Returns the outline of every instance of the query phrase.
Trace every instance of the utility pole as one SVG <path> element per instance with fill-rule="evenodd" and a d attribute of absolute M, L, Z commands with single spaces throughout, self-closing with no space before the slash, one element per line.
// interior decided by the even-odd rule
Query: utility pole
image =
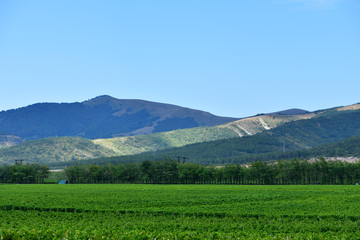
<path fill-rule="evenodd" d="M 19 159 L 15 160 L 15 165 L 22 165 L 23 160 L 22 159 Z"/>
<path fill-rule="evenodd" d="M 178 156 L 176 157 L 178 162 L 179 163 L 183 163 L 184 164 L 186 159 L 189 157 L 183 156 Z M 181 160 L 182 158 L 182 162 Z"/>

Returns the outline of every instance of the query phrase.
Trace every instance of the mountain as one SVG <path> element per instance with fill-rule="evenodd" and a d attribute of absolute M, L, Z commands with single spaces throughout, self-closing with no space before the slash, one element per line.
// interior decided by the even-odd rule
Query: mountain
<path fill-rule="evenodd" d="M 283 115 L 264 115 L 247 118 L 217 126 L 211 127 L 200 127 L 185 129 L 180 129 L 172 131 L 150 134 L 100 139 L 89 140 L 81 138 L 69 137 L 62 137 L 36 140 L 30 141 L 8 149 L 0 150 L 0 162 L 5 163 L 10 163 L 15 159 L 25 159 L 31 162 L 54 162 L 58 161 L 63 162 L 69 161 L 73 159 L 82 160 L 97 157 L 104 157 L 124 155 L 131 155 L 146 152 L 154 152 L 169 148 L 180 147 L 196 143 L 207 142 L 222 139 L 233 138 L 256 134 L 279 126 L 287 122 L 310 118 L 316 115 L 311 114 L 304 114 L 287 116 Z M 58 149 L 67 149 L 65 150 L 56 150 Z"/>
<path fill-rule="evenodd" d="M 191 109 L 168 104 L 158 103 L 140 100 L 124 100 L 118 99 L 108 96 L 100 96 L 93 99 L 79 103 L 39 103 L 17 109 L 0 112 L 0 131 L 7 132 L 27 140 L 44 138 L 48 137 L 69 136 L 83 137 L 91 139 L 154 133 L 202 126 L 213 126 L 236 120 L 236 118 L 222 117 L 216 116 L 206 112 Z"/>
<path fill-rule="evenodd" d="M 323 156 L 323 152 L 328 150 L 332 147 L 337 154 L 344 153 L 348 153 L 344 150 L 349 142 L 340 143 L 336 146 L 331 144 L 351 137 L 360 135 L 360 104 L 351 108 L 337 108 L 317 112 L 315 116 L 311 118 L 295 121 L 285 123 L 275 128 L 252 135 L 246 136 L 239 138 L 232 138 L 193 144 L 178 148 L 167 149 L 153 153 L 145 153 L 137 155 L 127 156 L 122 156 L 84 161 L 84 163 L 129 162 L 143 161 L 149 159 L 153 160 L 167 158 L 174 158 L 177 156 L 186 156 L 188 161 L 205 164 L 245 163 L 251 161 L 260 161 L 279 160 L 285 158 L 313 156 Z M 359 148 L 358 142 L 354 141 L 351 144 L 353 149 Z M 327 150 L 322 150 L 321 145 L 325 146 Z M 313 148 L 315 153 L 319 155 L 311 154 Z M 323 144 L 329 144 L 328 146 Z"/>

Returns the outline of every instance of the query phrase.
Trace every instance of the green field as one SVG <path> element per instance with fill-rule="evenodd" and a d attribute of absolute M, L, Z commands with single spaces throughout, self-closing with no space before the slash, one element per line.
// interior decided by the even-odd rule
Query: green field
<path fill-rule="evenodd" d="M 7 239 L 288 239 L 360 239 L 360 186 L 251 186 L 217 185 L 0 185 L 0 239 Z"/>

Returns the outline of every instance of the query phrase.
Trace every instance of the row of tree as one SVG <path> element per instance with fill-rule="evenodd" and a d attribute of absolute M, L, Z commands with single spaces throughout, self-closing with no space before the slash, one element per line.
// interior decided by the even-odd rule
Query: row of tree
<path fill-rule="evenodd" d="M 23 184 L 34 183 L 44 183 L 44 181 L 49 175 L 49 167 L 45 165 L 33 164 L 17 164 L 9 166 L 5 165 L 6 166 L 0 166 L 0 183 L 19 183 Z"/>
<path fill-rule="evenodd" d="M 308 161 L 295 159 L 290 161 L 280 161 L 276 163 L 256 162 L 248 165 L 232 164 L 228 164 L 224 166 L 204 166 L 199 164 L 189 163 L 181 164 L 174 160 L 150 161 L 144 161 L 140 163 L 128 163 L 115 165 L 111 164 L 103 165 L 71 166 L 65 169 L 66 174 L 70 183 L 140 183 L 163 184 L 354 184 L 360 181 L 360 162 L 354 163 L 349 163 L 338 161 L 327 161 L 323 158 L 316 161 Z"/>

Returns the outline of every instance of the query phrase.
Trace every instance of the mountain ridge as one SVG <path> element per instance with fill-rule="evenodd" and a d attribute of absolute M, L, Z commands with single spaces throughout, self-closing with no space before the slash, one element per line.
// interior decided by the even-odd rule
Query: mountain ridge
<path fill-rule="evenodd" d="M 202 111 L 169 104 L 158 103 L 142 100 L 124 100 L 111 97 L 107 95 L 103 95 L 83 102 L 67 103 L 37 103 L 24 107 L 0 112 L 0 131 L 15 135 L 28 140 L 50 137 L 67 136 L 82 137 L 91 139 L 143 134 L 203 126 L 212 126 L 222 124 L 239 118 L 224 117 L 216 116 L 210 113 Z"/>
<path fill-rule="evenodd" d="M 198 127 L 194 128 L 173 130 L 173 131 L 150 134 L 110 138 L 89 140 L 72 137 L 61 137 L 67 139 L 71 144 L 60 138 L 50 139 L 43 139 L 32 141 L 24 145 L 15 146 L 10 149 L 0 151 L 0 161 L 5 162 L 11 162 L 11 159 L 26 158 L 32 161 L 68 161 L 76 158 L 79 160 L 100 156 L 107 157 L 121 155 L 128 155 L 137 154 L 145 152 L 154 152 L 169 148 L 180 147 L 195 143 L 253 135 L 281 125 L 287 122 L 301 119 L 310 118 L 311 114 L 298 115 L 262 115 L 246 118 L 216 126 L 210 127 Z M 58 147 L 48 148 L 50 141 Z M 67 150 L 59 151 L 55 148 L 62 148 Z M 89 149 L 87 150 L 83 147 L 84 143 Z M 244 130 L 241 134 L 239 129 Z M 32 144 L 32 148 L 28 147 Z M 56 156 L 53 152 L 57 152 Z"/>
<path fill-rule="evenodd" d="M 282 149 L 282 139 L 286 139 L 286 147 L 293 149 L 307 149 L 319 144 L 334 141 L 349 136 L 350 133 L 343 134 L 334 132 L 337 137 L 334 138 L 330 135 L 319 132 L 320 136 L 306 134 L 307 130 L 312 131 L 318 131 L 315 125 L 304 125 L 301 120 L 319 121 L 317 124 L 325 125 L 326 129 L 330 129 L 332 125 L 326 126 L 326 119 L 335 119 L 340 117 L 345 114 L 352 113 L 356 119 L 346 119 L 353 122 L 358 118 L 354 114 L 359 112 L 360 106 L 356 104 L 348 106 L 332 108 L 328 110 L 323 110 L 312 112 L 304 112 L 304 109 L 299 111 L 304 114 L 293 115 L 293 111 L 284 110 L 279 112 L 288 113 L 291 115 L 275 114 L 262 114 L 211 127 L 200 127 L 176 130 L 151 134 L 139 135 L 111 138 L 103 138 L 90 140 L 81 138 L 71 137 L 67 137 L 51 139 L 42 139 L 0 150 L 0 162 L 11 162 L 11 159 L 22 158 L 27 158 L 31 161 L 40 161 L 44 162 L 58 160 L 58 161 L 81 160 L 97 157 L 107 157 L 123 155 L 130 155 L 148 152 L 155 152 L 173 148 L 183 147 L 189 145 L 221 140 L 221 144 L 226 143 L 228 139 L 242 137 L 247 137 L 240 141 L 244 145 L 246 141 L 250 141 L 248 137 L 260 134 L 269 135 L 258 142 L 269 146 L 269 149 Z M 101 98 L 89 103 L 96 105 L 101 105 L 109 99 Z M 339 129 L 344 127 L 338 125 L 345 121 L 340 119 L 334 122 Z M 287 128 L 287 135 L 282 135 L 284 130 L 278 131 L 278 127 Z M 210 150 L 203 149 L 202 151 L 212 152 L 216 145 L 212 146 Z M 48 147 L 51 142 L 57 147 Z M 231 154 L 232 149 L 227 147 L 229 154 Z M 359 131 L 353 126 L 351 131 Z M 113 104 L 121 104 L 121 100 L 118 101 Z M 58 153 L 54 160 L 54 152 Z M 62 152 L 56 148 L 63 148 Z M 260 145 L 255 148 L 260 150 Z M 304 141 L 308 136 L 312 137 Z M 231 139 L 229 145 L 233 144 Z M 118 106 L 113 107 L 118 110 Z M 145 101 L 140 100 L 141 104 Z M 162 108 L 167 106 L 160 105 Z M 349 122 L 349 126 L 353 124 Z M 349 131 L 344 128 L 344 131 Z"/>

